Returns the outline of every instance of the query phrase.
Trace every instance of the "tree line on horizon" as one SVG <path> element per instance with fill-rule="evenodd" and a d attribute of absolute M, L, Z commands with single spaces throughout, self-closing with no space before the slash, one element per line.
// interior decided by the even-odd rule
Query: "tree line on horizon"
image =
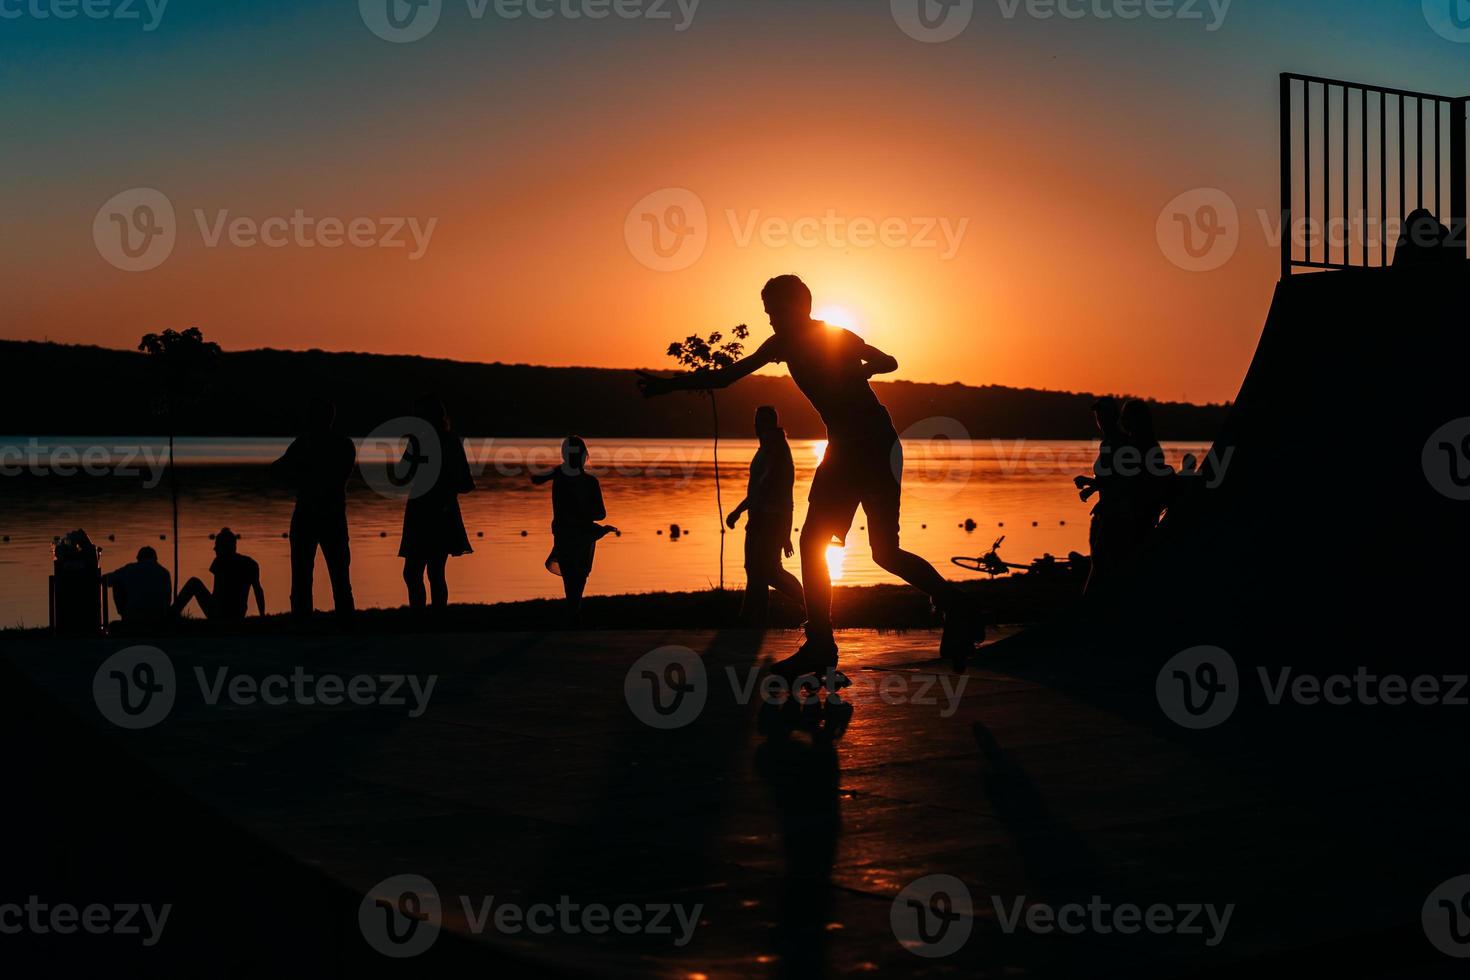
<path fill-rule="evenodd" d="M 456 430 L 467 437 L 559 437 L 574 432 L 590 438 L 710 438 L 712 424 L 707 400 L 694 395 L 649 402 L 636 390 L 634 370 L 464 362 L 402 355 L 263 349 L 222 353 L 187 414 L 178 420 L 179 436 L 289 436 L 300 430 L 307 396 L 318 391 L 337 401 L 339 429 L 350 436 L 363 436 L 390 419 L 409 414 L 415 395 L 429 391 L 438 393 L 450 408 Z M 164 424 L 157 411 L 157 376 L 141 352 L 33 341 L 0 341 L 7 378 L 0 390 L 0 410 L 10 435 L 163 435 Z M 929 418 L 954 418 L 975 438 L 1087 439 L 1095 437 L 1090 408 L 1096 394 L 1001 387 L 877 380 L 874 385 L 900 431 Z M 822 438 L 823 423 L 789 378 L 756 375 L 721 394 L 720 437 L 747 437 L 756 406 L 774 404 L 791 438 Z M 1230 405 L 1152 402 L 1160 439 L 1211 441 L 1222 427 Z"/>

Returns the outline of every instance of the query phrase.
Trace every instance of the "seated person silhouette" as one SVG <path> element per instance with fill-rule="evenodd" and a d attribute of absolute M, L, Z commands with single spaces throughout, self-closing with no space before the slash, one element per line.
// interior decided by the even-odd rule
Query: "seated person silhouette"
<path fill-rule="evenodd" d="M 159 563 L 155 549 L 145 545 L 137 553 L 135 562 L 126 565 L 106 575 L 106 582 L 113 590 L 115 607 L 124 623 L 133 624 L 157 622 L 165 617 L 169 611 L 171 600 L 171 575 Z"/>
<path fill-rule="evenodd" d="M 350 577 L 350 556 L 345 487 L 356 463 L 356 448 L 350 439 L 334 431 L 335 405 L 320 395 L 312 397 L 308 405 L 306 430 L 292 442 L 283 456 L 271 465 L 271 474 L 296 490 L 296 501 L 290 524 L 291 584 L 290 607 L 295 618 L 309 617 L 313 609 L 313 580 L 317 549 L 322 551 L 331 585 L 335 610 L 340 619 L 350 619 L 354 606 Z"/>
<path fill-rule="evenodd" d="M 191 577 L 179 592 L 171 611 L 174 616 L 180 616 L 190 600 L 195 600 L 207 619 L 221 621 L 237 621 L 246 618 L 249 595 L 253 592 L 258 615 L 265 616 L 263 589 L 260 582 L 258 562 L 237 552 L 237 536 L 226 526 L 215 536 L 214 549 L 216 556 L 209 569 L 215 579 L 213 592 L 198 577 Z"/>
<path fill-rule="evenodd" d="M 1427 209 L 1419 208 L 1406 217 L 1394 252 L 1393 267 L 1418 269 L 1447 267 L 1450 263 L 1464 260 L 1464 229 L 1460 230 L 1458 244 L 1454 239 L 1454 234 Z"/>
<path fill-rule="evenodd" d="M 794 465 L 789 444 L 774 406 L 761 406 L 755 412 L 755 429 L 760 445 L 751 462 L 746 496 L 727 517 L 727 526 L 733 530 L 742 514 L 748 514 L 745 540 L 744 565 L 747 576 L 747 585 L 740 616 L 741 621 L 754 626 L 765 626 L 769 592 L 772 587 L 798 605 L 804 602 L 801 582 L 782 566 L 782 551 L 788 558 L 795 552 L 792 546 Z"/>
<path fill-rule="evenodd" d="M 983 621 L 961 590 L 943 578 L 925 559 L 901 548 L 899 524 L 903 452 L 893 421 L 868 382 L 873 376 L 897 371 L 898 361 L 850 332 L 812 318 L 813 294 L 797 276 L 785 275 L 769 280 L 761 294 L 774 334 L 751 355 L 719 370 L 703 370 L 667 379 L 643 373 L 640 384 L 645 396 L 725 388 L 769 364 L 785 361 L 793 381 L 821 416 L 828 429 L 828 445 L 809 493 L 809 509 L 800 534 L 801 566 L 807 616 L 806 641 L 794 655 L 772 666 L 772 673 L 789 682 L 836 667 L 838 650 L 831 621 L 831 586 L 825 551 L 833 538 L 845 539 L 860 504 L 865 512 L 874 562 L 926 593 L 945 617 L 940 652 L 960 672 L 984 637 Z"/>

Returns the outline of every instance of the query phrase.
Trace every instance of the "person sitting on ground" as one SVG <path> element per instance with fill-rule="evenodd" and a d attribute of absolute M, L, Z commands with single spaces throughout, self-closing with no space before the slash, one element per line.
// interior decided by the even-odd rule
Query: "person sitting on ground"
<path fill-rule="evenodd" d="M 171 600 L 171 575 L 159 563 L 155 548 L 144 546 L 138 550 L 135 562 L 126 565 L 106 575 L 106 581 L 113 591 L 115 606 L 122 621 L 130 625 L 156 622 L 164 618 L 169 611 Z"/>
<path fill-rule="evenodd" d="M 594 561 L 597 540 L 616 532 L 616 528 L 598 523 L 607 517 L 599 480 L 585 471 L 588 454 L 587 444 L 580 437 L 573 435 L 564 440 L 561 449 L 563 464 L 547 473 L 532 476 L 533 484 L 552 482 L 553 524 L 553 547 L 545 562 L 547 570 L 562 578 L 568 613 L 568 626 L 578 626 L 582 598 Z"/>
<path fill-rule="evenodd" d="M 191 577 L 180 591 L 171 610 L 174 616 L 180 616 L 190 600 L 196 600 L 206 619 L 220 621 L 242 621 L 247 615 L 249 594 L 253 592 L 258 615 L 265 616 L 263 589 L 259 577 L 259 565 L 255 560 L 237 552 L 237 536 L 226 526 L 216 534 L 214 544 L 215 558 L 209 568 L 214 580 L 214 588 L 211 592 L 198 577 Z"/>
<path fill-rule="evenodd" d="M 751 462 L 746 496 L 727 517 L 727 524 L 733 531 L 743 513 L 747 513 L 744 560 L 747 584 L 740 615 L 741 622 L 758 627 L 765 625 L 770 587 L 801 607 L 804 601 L 801 582 L 782 566 L 781 554 L 790 557 L 795 553 L 792 542 L 794 465 L 789 444 L 774 406 L 761 406 L 755 412 L 755 429 L 760 445 Z"/>

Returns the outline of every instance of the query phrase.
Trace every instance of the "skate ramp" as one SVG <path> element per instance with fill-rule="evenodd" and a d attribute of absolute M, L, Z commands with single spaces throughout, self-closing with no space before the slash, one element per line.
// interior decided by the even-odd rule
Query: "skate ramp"
<path fill-rule="evenodd" d="M 1347 271 L 1290 277 L 1279 284 L 1251 367 L 1212 454 L 1212 470 L 1167 515 L 1134 572 L 1107 601 L 1091 603 L 1077 622 L 1050 635 L 1050 640 L 1149 659 L 1197 644 L 1218 644 L 1248 661 L 1334 664 L 1463 662 L 1463 653 L 1444 647 L 1446 620 L 1460 615 L 1470 593 L 1463 549 L 1470 540 L 1470 503 L 1449 498 L 1433 485 L 1425 464 L 1425 445 L 1442 425 L 1470 415 L 1470 387 L 1464 375 L 1470 359 L 1470 272 L 1459 269 Z M 1436 450 L 1441 483 L 1450 471 L 1449 455 Z"/>

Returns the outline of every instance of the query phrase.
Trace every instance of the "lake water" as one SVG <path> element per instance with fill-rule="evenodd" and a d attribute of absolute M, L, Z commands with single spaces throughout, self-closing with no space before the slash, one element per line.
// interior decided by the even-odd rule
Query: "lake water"
<path fill-rule="evenodd" d="M 128 563 L 143 544 L 153 546 L 166 566 L 172 559 L 167 448 L 159 441 L 13 438 L 0 436 L 0 471 L 5 503 L 0 523 L 0 625 L 46 625 L 52 539 L 81 527 L 102 547 L 104 571 Z M 956 579 L 974 576 L 948 563 L 952 556 L 979 556 L 1003 533 L 1002 557 L 1021 563 L 1048 553 L 1086 552 L 1090 504 L 1079 501 L 1071 480 L 1091 468 L 1096 444 L 1082 442 L 936 439 L 906 442 L 902 542 Z M 719 581 L 720 518 L 717 511 L 712 447 L 707 440 L 594 440 L 590 467 L 601 479 L 609 518 L 623 533 L 600 543 L 588 594 L 703 589 Z M 560 596 L 560 581 L 542 567 L 550 546 L 550 487 L 532 487 L 527 475 L 558 460 L 558 440 L 472 439 L 465 443 L 478 490 L 460 499 L 474 554 L 451 560 L 448 575 L 452 602 L 491 602 Z M 285 449 L 284 439 L 179 441 L 180 576 L 205 575 L 212 553 L 211 533 L 226 525 L 242 536 L 240 550 L 260 561 L 268 612 L 285 612 L 289 601 L 288 527 L 293 497 L 270 480 L 265 466 Z M 391 446 L 364 446 L 349 492 L 354 591 L 360 606 L 399 606 L 406 602 L 397 550 L 404 502 L 375 490 Z M 828 561 L 840 585 L 896 581 L 872 563 L 860 510 L 845 548 L 832 547 Z M 755 440 L 721 442 L 720 467 L 726 513 L 741 499 Z M 795 439 L 797 527 L 805 517 L 805 497 L 825 443 Z M 743 527 L 726 535 L 726 586 L 742 583 Z M 1175 467 L 1186 451 L 1203 457 L 1206 445 L 1169 444 L 1166 452 Z M 331 608 L 325 568 L 318 558 L 317 608 Z"/>

